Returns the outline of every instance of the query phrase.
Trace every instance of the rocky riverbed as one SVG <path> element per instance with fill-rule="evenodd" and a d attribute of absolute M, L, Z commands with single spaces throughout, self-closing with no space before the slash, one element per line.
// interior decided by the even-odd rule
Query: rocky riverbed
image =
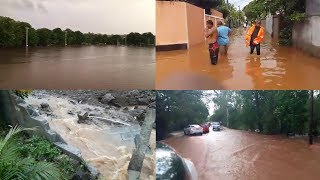
<path fill-rule="evenodd" d="M 33 92 L 25 101 L 32 106 L 39 115 L 48 120 L 50 127 L 57 132 L 69 144 L 80 149 L 83 157 L 86 161 L 97 167 L 100 172 L 103 179 L 126 179 L 127 169 L 134 146 L 134 138 L 140 131 L 140 126 L 144 120 L 145 114 L 149 108 L 155 107 L 155 94 L 151 91 L 139 91 L 135 90 L 131 91 L 56 91 L 58 90 L 51 91 L 39 90 Z M 155 159 L 153 151 L 155 147 L 155 132 L 153 130 L 150 141 L 151 153 L 147 155 L 145 159 L 141 178 L 146 179 L 154 179 Z"/>

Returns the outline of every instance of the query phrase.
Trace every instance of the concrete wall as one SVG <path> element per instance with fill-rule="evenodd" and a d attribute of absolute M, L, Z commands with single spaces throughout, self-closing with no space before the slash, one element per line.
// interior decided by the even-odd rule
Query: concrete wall
<path fill-rule="evenodd" d="M 204 42 L 205 39 L 204 36 L 205 21 L 204 17 L 205 13 L 205 10 L 190 4 L 187 4 L 187 16 L 188 34 L 188 38 L 189 42 L 188 45 L 189 47 L 195 45 L 199 44 Z"/>
<path fill-rule="evenodd" d="M 314 56 L 319 57 L 320 57 L 320 35 L 319 31 L 320 27 L 320 1 L 318 0 L 307 0 L 306 3 L 306 9 L 307 19 L 302 22 L 298 23 L 295 24 L 293 30 L 293 40 L 294 46 L 295 46 Z"/>
<path fill-rule="evenodd" d="M 265 23 L 265 28 L 266 32 L 270 34 L 271 36 L 273 33 L 273 16 L 269 14 L 266 18 Z"/>
<path fill-rule="evenodd" d="M 182 2 L 157 1 L 156 2 L 156 45 L 164 45 L 179 44 L 188 43 L 187 12 L 187 7 L 186 3 Z"/>
<path fill-rule="evenodd" d="M 304 22 L 298 23 L 295 24 L 293 30 L 293 40 L 294 46 L 298 47 L 314 56 L 319 57 L 320 57 L 320 35 L 319 31 L 320 27 L 320 16 L 309 16 Z"/>
<path fill-rule="evenodd" d="M 156 1 L 156 42 L 157 50 L 171 50 L 183 48 L 188 48 L 191 46 L 199 44 L 204 42 L 205 40 L 204 36 L 205 20 L 213 18 L 212 19 L 216 25 L 216 21 L 217 16 L 219 19 L 223 20 L 223 16 L 220 12 L 213 10 L 212 11 L 215 16 L 209 17 L 205 17 L 205 10 L 203 9 L 185 2 Z"/>

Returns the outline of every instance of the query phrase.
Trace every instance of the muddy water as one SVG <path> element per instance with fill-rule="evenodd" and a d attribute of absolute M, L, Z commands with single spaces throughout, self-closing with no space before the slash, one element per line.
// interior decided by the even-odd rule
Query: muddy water
<path fill-rule="evenodd" d="M 198 172 L 199 179 L 204 180 L 219 179 L 228 180 L 232 180 L 236 179 L 241 180 L 269 180 L 271 179 L 276 180 L 291 179 L 289 180 L 312 179 L 320 179 L 320 143 L 317 143 L 311 147 L 307 145 L 307 140 L 298 138 L 289 138 L 278 136 L 273 136 L 263 135 L 235 130 L 226 129 L 220 132 L 214 132 L 210 131 L 210 133 L 202 136 L 194 136 L 190 137 L 181 135 L 177 135 L 164 141 L 170 145 L 181 155 L 192 160 L 195 165 Z"/>
<path fill-rule="evenodd" d="M 107 46 L 86 46 L 82 47 L 56 47 L 20 49 L 0 49 L 0 87 L 3 89 L 84 89 L 149 89 L 154 89 L 155 69 L 155 53 L 154 48 L 126 47 Z"/>
<path fill-rule="evenodd" d="M 320 59 L 310 56 L 295 48 L 283 47 L 278 46 L 275 41 L 270 38 L 266 37 L 264 41 L 261 45 L 261 55 L 257 56 L 256 54 L 250 55 L 248 46 L 247 48 L 244 43 L 245 31 L 242 29 L 235 29 L 231 38 L 231 43 L 229 48 L 228 55 L 220 55 L 218 66 L 210 65 L 209 54 L 207 48 L 204 44 L 192 47 L 188 51 L 184 50 L 163 52 L 157 52 L 156 63 L 157 61 L 156 72 L 156 89 L 236 89 L 240 90 L 245 89 L 312 89 L 320 89 L 320 81 L 315 81 L 315 77 L 320 77 Z"/>
<path fill-rule="evenodd" d="M 100 123 L 97 121 L 92 124 L 78 124 L 76 115 L 72 115 L 67 112 L 85 112 L 89 111 L 97 116 L 103 117 L 108 119 L 112 119 L 112 116 L 117 116 L 113 113 L 121 114 L 121 111 L 105 112 L 104 108 L 83 104 L 71 103 L 70 100 L 54 96 L 40 97 L 30 96 L 25 100 L 35 108 L 39 108 L 40 104 L 44 102 L 49 104 L 52 111 L 51 115 L 41 114 L 44 118 L 48 119 L 49 124 L 52 129 L 58 132 L 67 143 L 81 150 L 81 153 L 84 159 L 89 163 L 97 167 L 101 174 L 101 179 L 120 180 L 127 180 L 127 170 L 131 157 L 134 146 L 134 136 L 140 132 L 140 126 L 136 124 L 131 124 L 128 126 L 111 125 L 102 121 Z M 148 154 L 144 162 L 141 178 L 153 180 L 155 176 L 155 156 L 152 154 Z M 155 132 L 153 132 L 150 140 L 151 144 L 151 148 L 155 149 Z M 121 119 L 116 120 L 122 122 L 120 121 L 126 122 Z M 121 117 L 126 117 L 122 113 Z"/>

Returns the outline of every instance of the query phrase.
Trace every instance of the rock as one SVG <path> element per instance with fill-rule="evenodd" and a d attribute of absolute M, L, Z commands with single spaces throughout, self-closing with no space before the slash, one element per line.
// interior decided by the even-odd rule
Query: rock
<path fill-rule="evenodd" d="M 87 168 L 91 175 L 92 180 L 93 179 L 97 179 L 100 173 L 97 168 L 89 164 L 87 164 Z"/>
<path fill-rule="evenodd" d="M 106 104 L 110 104 L 113 99 L 114 101 L 115 97 L 110 93 L 108 93 L 104 95 L 101 99 L 101 103 Z"/>
<path fill-rule="evenodd" d="M 84 123 L 89 119 L 88 114 L 88 112 L 86 112 L 86 113 L 82 115 L 80 114 L 78 114 L 78 121 L 77 121 L 79 124 Z"/>
<path fill-rule="evenodd" d="M 31 116 L 36 117 L 34 116 L 39 116 L 40 115 L 35 109 L 34 110 L 32 106 L 27 106 L 26 109 L 30 115 Z"/>
<path fill-rule="evenodd" d="M 58 142 L 54 143 L 59 149 L 67 155 L 76 160 L 80 162 L 84 161 L 83 160 L 81 155 L 81 151 L 79 149 L 64 143 L 63 143 Z"/>
<path fill-rule="evenodd" d="M 41 103 L 40 106 L 43 110 L 44 109 L 49 108 L 49 104 L 47 103 Z"/>
<path fill-rule="evenodd" d="M 83 170 L 78 170 L 73 176 L 71 180 L 91 180 L 91 178 L 90 173 L 82 171 Z"/>

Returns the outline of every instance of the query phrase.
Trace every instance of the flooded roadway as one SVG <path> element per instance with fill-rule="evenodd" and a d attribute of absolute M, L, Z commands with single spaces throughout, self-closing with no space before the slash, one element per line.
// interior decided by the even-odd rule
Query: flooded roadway
<path fill-rule="evenodd" d="M 245 47 L 244 37 L 246 32 L 242 28 L 234 30 L 231 40 L 231 44 L 229 48 L 228 55 L 220 55 L 218 65 L 215 66 L 210 64 L 209 55 L 206 44 L 200 45 L 192 47 L 188 50 L 171 51 L 165 52 L 157 52 L 156 63 L 156 89 L 221 89 L 244 90 L 257 89 L 261 90 L 298 89 L 320 89 L 320 81 L 316 81 L 315 78 L 320 76 L 320 59 L 308 55 L 297 49 L 290 47 L 279 47 L 272 38 L 266 37 L 261 46 L 261 56 L 257 56 L 256 54 L 250 55 L 248 47 Z"/>
<path fill-rule="evenodd" d="M 210 133 L 202 136 L 183 136 L 183 133 L 166 139 L 165 142 L 171 146 L 183 157 L 191 160 L 196 167 L 198 174 L 200 180 L 210 180 L 214 179 L 233 180 L 235 179 L 240 180 L 279 180 L 288 179 L 292 180 L 309 179 L 320 179 L 320 142 L 310 147 L 308 147 L 306 139 L 290 138 L 279 136 L 264 135 L 235 130 L 228 129 L 218 132 L 212 132 L 210 128 Z"/>
<path fill-rule="evenodd" d="M 154 48 L 127 47 L 107 46 L 83 46 L 81 47 L 55 47 L 20 49 L 0 49 L 0 88 L 3 89 L 112 89 L 153 89 L 155 78 L 155 52 Z"/>

